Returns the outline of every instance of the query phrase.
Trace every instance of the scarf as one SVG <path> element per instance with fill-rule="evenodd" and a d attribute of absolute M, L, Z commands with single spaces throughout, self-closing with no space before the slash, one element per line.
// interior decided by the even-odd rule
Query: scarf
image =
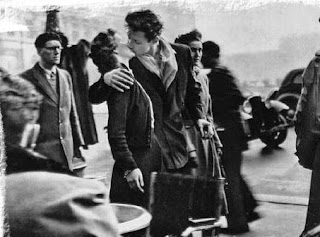
<path fill-rule="evenodd" d="M 174 79 L 178 69 L 177 60 L 176 62 L 175 53 L 176 53 L 169 43 L 162 38 L 160 38 L 159 41 L 159 49 L 160 47 L 159 56 L 159 62 L 152 56 L 148 54 L 141 55 L 137 57 L 142 64 L 143 64 L 145 68 L 151 72 L 156 74 L 161 80 L 166 90 L 167 90 Z"/>

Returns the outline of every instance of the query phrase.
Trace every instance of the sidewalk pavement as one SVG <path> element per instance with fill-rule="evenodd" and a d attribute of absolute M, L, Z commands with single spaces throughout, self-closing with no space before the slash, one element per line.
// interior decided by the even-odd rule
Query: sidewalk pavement
<path fill-rule="evenodd" d="M 250 232 L 239 235 L 232 235 L 220 234 L 221 237 L 230 237 L 232 236 L 247 237 L 298 237 L 303 229 L 305 221 L 307 208 L 307 201 L 304 197 L 300 199 L 296 197 L 284 196 L 279 195 L 270 192 L 270 194 L 255 192 L 255 195 L 261 205 L 257 209 L 262 218 L 249 224 Z M 87 158 L 88 166 L 85 171 L 86 178 L 93 178 L 98 179 L 104 182 L 109 190 L 113 161 L 107 139 L 107 134 L 103 131 L 104 123 L 104 114 L 95 115 L 97 128 L 100 143 L 90 146 L 88 150 L 83 150 L 83 155 Z M 259 192 L 259 185 L 266 185 L 266 183 L 260 182 L 254 185 L 254 190 Z M 272 186 L 272 181 L 269 181 L 268 185 Z M 250 181 L 250 175 L 245 177 Z"/>
<path fill-rule="evenodd" d="M 220 234 L 221 237 L 229 237 L 233 236 L 246 237 L 298 237 L 301 233 L 304 227 L 305 220 L 307 207 L 303 205 L 283 204 L 274 203 L 266 202 L 260 202 L 260 206 L 256 210 L 261 214 L 262 218 L 256 221 L 249 224 L 250 231 L 247 233 L 236 235 L 232 235 Z"/>

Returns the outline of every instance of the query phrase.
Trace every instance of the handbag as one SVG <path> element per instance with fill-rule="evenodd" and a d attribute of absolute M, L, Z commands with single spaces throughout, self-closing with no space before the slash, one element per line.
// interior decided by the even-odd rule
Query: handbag
<path fill-rule="evenodd" d="M 165 234 L 169 233 L 174 234 L 179 234 L 189 226 L 201 223 L 205 220 L 212 222 L 218 221 L 221 214 L 226 212 L 226 198 L 224 189 L 225 185 L 225 178 L 221 169 L 219 158 L 213 139 L 210 139 L 212 146 L 215 161 L 212 168 L 216 171 L 214 176 L 197 176 L 173 173 L 158 172 L 153 172 L 151 176 L 150 196 L 149 205 L 149 210 L 153 217 L 151 221 L 151 233 L 160 233 Z"/>

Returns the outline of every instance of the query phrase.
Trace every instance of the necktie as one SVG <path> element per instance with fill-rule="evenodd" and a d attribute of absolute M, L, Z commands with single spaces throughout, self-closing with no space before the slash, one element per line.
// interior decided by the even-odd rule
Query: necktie
<path fill-rule="evenodd" d="M 56 75 L 54 72 L 51 72 L 49 82 L 56 93 L 57 88 Z"/>

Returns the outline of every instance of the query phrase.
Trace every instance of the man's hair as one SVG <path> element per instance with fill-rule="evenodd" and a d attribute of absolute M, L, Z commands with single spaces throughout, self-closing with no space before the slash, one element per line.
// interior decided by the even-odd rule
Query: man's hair
<path fill-rule="evenodd" d="M 46 42 L 53 40 L 56 40 L 60 42 L 61 43 L 62 43 L 61 40 L 60 36 L 56 33 L 52 32 L 47 32 L 45 33 L 44 33 L 40 35 L 36 38 L 35 43 L 34 43 L 36 48 L 43 48 L 45 46 Z"/>
<path fill-rule="evenodd" d="M 126 23 L 126 27 L 130 30 L 134 32 L 136 31 L 140 31 L 145 33 L 145 37 L 150 41 L 161 35 L 163 28 L 163 23 L 160 21 L 158 16 L 150 10 L 139 10 L 141 11 L 137 11 L 129 13 L 128 14 L 125 19 Z"/>
<path fill-rule="evenodd" d="M 68 46 L 69 42 L 68 38 L 67 37 L 64 33 L 60 32 L 57 32 L 58 36 L 59 34 L 61 44 L 63 48 L 66 48 Z"/>
<path fill-rule="evenodd" d="M 105 32 L 100 32 L 93 40 L 91 44 L 91 52 L 89 56 L 92 58 L 94 64 L 97 66 L 100 73 L 105 73 L 114 69 L 118 67 L 118 61 L 116 57 L 114 52 L 118 45 L 116 39 L 116 31 L 112 29 L 109 29 Z"/>
<path fill-rule="evenodd" d="M 219 58 L 220 56 L 220 49 L 219 45 L 212 41 L 207 41 L 203 43 L 203 53 L 204 53 L 208 56 L 214 58 Z"/>
<path fill-rule="evenodd" d="M 178 43 L 188 45 L 190 42 L 195 41 L 202 41 L 202 34 L 196 29 L 192 30 L 191 32 L 184 34 L 179 35 L 175 40 L 175 43 Z"/>

